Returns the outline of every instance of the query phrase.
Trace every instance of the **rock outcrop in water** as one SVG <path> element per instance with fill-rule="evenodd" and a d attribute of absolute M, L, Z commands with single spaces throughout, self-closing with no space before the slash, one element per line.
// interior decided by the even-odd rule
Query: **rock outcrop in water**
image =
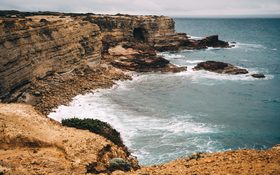
<path fill-rule="evenodd" d="M 265 75 L 261 73 L 257 73 L 250 75 L 255 78 L 265 78 Z"/>
<path fill-rule="evenodd" d="M 188 69 L 185 67 L 179 67 L 172 64 L 167 60 L 160 56 L 158 56 L 154 50 L 146 50 L 142 48 L 142 50 L 138 50 L 131 48 L 124 49 L 122 45 L 119 45 L 115 47 L 108 50 L 110 54 L 115 56 L 115 58 L 111 63 L 113 66 L 124 70 L 127 70 L 139 72 L 178 72 L 185 71 Z"/>
<path fill-rule="evenodd" d="M 229 74 L 235 74 L 233 75 L 242 74 L 246 74 L 249 72 L 245 69 L 241 68 L 239 68 L 231 64 L 217 61 L 205 61 L 207 62 L 202 62 L 196 65 L 193 69 L 196 70 L 205 70 L 218 73 Z"/>

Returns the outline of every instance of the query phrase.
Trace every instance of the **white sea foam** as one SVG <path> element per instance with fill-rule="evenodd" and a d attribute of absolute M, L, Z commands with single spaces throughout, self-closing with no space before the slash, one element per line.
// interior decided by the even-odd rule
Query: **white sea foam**
<path fill-rule="evenodd" d="M 210 133 L 219 132 L 215 126 L 211 127 L 204 124 L 193 121 L 191 115 L 167 117 L 159 117 L 151 113 L 147 114 L 146 107 L 144 104 L 140 105 L 135 108 L 125 104 L 128 102 L 122 102 L 126 98 L 113 99 L 114 96 L 118 95 L 118 92 L 123 93 L 130 90 L 132 86 L 148 79 L 157 79 L 159 74 L 153 74 L 149 75 L 135 75 L 134 80 L 120 83 L 112 88 L 113 89 L 99 90 L 88 94 L 76 96 L 70 104 L 69 106 L 60 106 L 53 112 L 49 114 L 50 118 L 60 121 L 63 119 L 76 117 L 79 118 L 92 118 L 101 120 L 109 123 L 120 132 L 126 145 L 138 155 L 141 153 L 135 148 L 135 139 L 140 136 L 152 137 L 152 136 L 160 138 L 162 142 L 168 142 L 169 139 L 181 135 L 187 134 Z M 164 74 L 161 76 L 171 77 L 176 74 Z M 158 143 L 152 143 L 156 145 Z"/>
<path fill-rule="evenodd" d="M 209 47 L 205 50 L 218 50 L 223 49 L 225 48 L 217 47 Z"/>
<path fill-rule="evenodd" d="M 176 74 L 173 75 L 176 76 L 185 76 L 190 77 L 193 83 L 198 83 L 210 85 L 214 85 L 216 83 L 214 82 L 208 82 L 210 81 L 205 82 L 204 83 L 205 79 L 214 80 L 218 80 L 241 81 L 252 81 L 269 80 L 274 78 L 274 76 L 269 74 L 265 74 L 266 77 L 263 79 L 257 79 L 251 76 L 253 74 L 258 73 L 265 72 L 267 71 L 252 69 L 250 68 L 248 69 L 249 73 L 247 74 L 232 75 L 228 74 L 221 74 L 204 70 L 196 71 L 195 71 L 192 69 L 196 66 L 192 64 L 188 64 L 187 67 L 188 67 L 188 71 L 180 72 Z M 199 61 L 201 60 L 196 60 Z"/>
<path fill-rule="evenodd" d="M 195 36 L 187 35 L 190 39 L 199 40 L 199 39 L 203 39 L 204 37 Z"/>
<path fill-rule="evenodd" d="M 186 60 L 186 63 L 189 64 L 197 64 L 201 62 L 203 62 L 203 60 Z"/>
<path fill-rule="evenodd" d="M 151 82 L 172 79 L 176 78 L 180 80 L 187 78 L 190 83 L 198 83 L 208 85 L 214 85 L 219 80 L 227 80 L 234 81 L 238 80 L 247 81 L 259 80 L 247 75 L 227 75 L 204 71 L 193 71 L 192 68 L 198 63 L 203 61 L 199 59 L 195 60 L 186 60 L 182 59 L 188 67 L 188 71 L 172 74 L 174 73 L 161 74 L 157 73 L 143 74 L 134 74 L 132 81 L 119 82 L 110 89 L 98 90 L 88 94 L 76 96 L 69 106 L 61 106 L 52 113 L 49 114 L 49 117 L 59 121 L 64 118 L 78 117 L 79 118 L 92 118 L 101 120 L 109 123 L 120 132 L 125 143 L 129 148 L 139 159 L 141 163 L 148 164 L 167 161 L 178 157 L 181 155 L 187 155 L 194 151 L 205 151 L 212 152 L 222 148 L 217 141 L 212 140 L 211 138 L 199 137 L 199 135 L 214 133 L 220 132 L 221 126 L 215 126 L 195 121 L 194 118 L 200 118 L 189 114 L 181 116 L 158 116 L 156 111 L 151 110 L 150 108 L 141 102 L 136 106 L 132 106 L 128 104 L 125 94 L 129 94 L 136 85 L 142 85 Z M 163 151 L 156 155 L 156 148 L 164 150 L 171 149 L 167 151 Z M 252 69 L 249 73 L 255 73 L 257 70 Z M 196 114 L 199 116 L 208 114 Z M 270 77 L 266 75 L 267 79 Z M 115 98 L 119 96 L 121 98 Z"/>
<path fill-rule="evenodd" d="M 244 48 L 259 49 L 265 49 L 267 48 L 263 45 L 259 44 L 243 43 L 237 42 L 235 45 L 237 46 L 234 48 Z"/>
<path fill-rule="evenodd" d="M 159 53 L 159 55 L 160 55 L 167 59 L 176 59 L 185 58 L 185 56 L 181 54 L 177 53 L 177 54 L 168 53 L 166 52 L 162 52 L 164 53 Z"/>

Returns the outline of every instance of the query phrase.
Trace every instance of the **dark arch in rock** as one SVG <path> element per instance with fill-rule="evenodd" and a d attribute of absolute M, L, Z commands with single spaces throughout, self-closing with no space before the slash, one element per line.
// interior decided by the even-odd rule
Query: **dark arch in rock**
<path fill-rule="evenodd" d="M 147 31 L 145 29 L 138 27 L 139 28 L 134 28 L 133 33 L 134 40 L 135 39 L 138 41 L 144 41 L 142 42 L 147 41 Z"/>

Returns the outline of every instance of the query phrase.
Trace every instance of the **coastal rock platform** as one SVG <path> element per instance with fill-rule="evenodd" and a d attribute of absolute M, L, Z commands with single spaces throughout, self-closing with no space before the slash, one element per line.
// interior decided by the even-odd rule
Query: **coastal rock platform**
<path fill-rule="evenodd" d="M 241 68 L 239 68 L 231 64 L 217 61 L 205 61 L 207 62 L 202 62 L 197 64 L 193 69 L 197 71 L 200 70 L 205 70 L 218 73 L 228 74 L 232 74 L 236 75 L 239 74 L 246 74 L 249 72 L 245 69 Z"/>

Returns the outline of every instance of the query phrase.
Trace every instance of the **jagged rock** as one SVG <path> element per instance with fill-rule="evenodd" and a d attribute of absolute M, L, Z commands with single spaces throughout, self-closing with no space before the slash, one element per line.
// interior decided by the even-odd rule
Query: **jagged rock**
<path fill-rule="evenodd" d="M 109 170 L 112 171 L 118 170 L 127 171 L 131 170 L 131 164 L 123 159 L 121 158 L 114 158 L 110 160 L 109 163 Z"/>
<path fill-rule="evenodd" d="M 167 60 L 163 57 L 157 56 L 156 51 L 148 47 L 144 49 L 143 49 L 141 45 L 139 46 L 138 44 L 134 44 L 128 45 L 130 44 L 125 43 L 125 49 L 123 46 L 119 45 L 113 48 L 109 48 L 109 53 L 113 56 L 119 56 L 119 59 L 114 59 L 111 63 L 113 66 L 121 69 L 140 72 L 177 72 L 184 71 L 187 69 L 184 67 L 178 67 L 172 64 Z M 132 47 L 134 48 L 129 48 Z"/>
<path fill-rule="evenodd" d="M 179 72 L 188 70 L 185 68 L 187 67 L 178 67 L 174 65 L 170 64 L 170 62 L 162 57 L 147 58 L 143 57 L 145 58 L 121 58 L 123 59 L 113 61 L 111 64 L 116 67 L 119 68 L 132 71 L 141 72 Z"/>
<path fill-rule="evenodd" d="M 246 74 L 249 72 L 245 69 L 239 68 L 231 64 L 217 61 L 205 61 L 207 62 L 202 62 L 197 64 L 193 69 L 196 70 L 205 70 L 218 73 L 231 74 Z"/>
<path fill-rule="evenodd" d="M 218 35 L 212 35 L 200 40 L 198 40 L 198 46 L 201 47 L 218 47 L 225 48 L 230 47 L 228 42 L 223 41 L 219 40 Z"/>
<path fill-rule="evenodd" d="M 265 78 L 265 75 L 261 73 L 258 73 L 250 75 L 255 78 Z"/>

